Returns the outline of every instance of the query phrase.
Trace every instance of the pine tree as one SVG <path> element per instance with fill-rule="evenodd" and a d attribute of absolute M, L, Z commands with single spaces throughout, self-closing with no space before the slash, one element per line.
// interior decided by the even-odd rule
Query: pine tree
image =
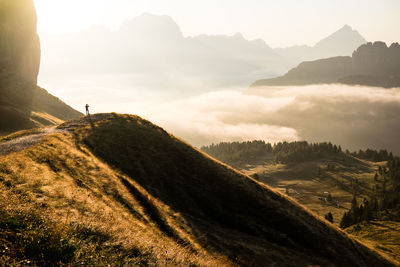
<path fill-rule="evenodd" d="M 333 216 L 331 212 L 329 212 L 329 213 L 325 215 L 325 219 L 332 223 L 333 223 Z"/>
<path fill-rule="evenodd" d="M 345 228 L 349 227 L 351 225 L 350 218 L 349 214 L 346 212 L 345 212 L 341 220 L 340 224 L 340 228 L 344 229 Z"/>

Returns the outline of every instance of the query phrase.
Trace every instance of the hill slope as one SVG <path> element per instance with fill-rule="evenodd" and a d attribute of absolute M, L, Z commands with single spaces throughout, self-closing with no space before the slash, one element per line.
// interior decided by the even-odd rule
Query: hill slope
<path fill-rule="evenodd" d="M 315 265 L 390 266 L 395 265 L 375 252 L 362 245 L 334 227 L 319 219 L 294 201 L 266 186 L 216 161 L 167 133 L 162 129 L 136 116 L 111 114 L 94 116 L 95 127 L 86 127 L 84 120 L 68 123 L 58 128 L 67 131 L 45 137 L 39 144 L 26 150 L 0 158 L 0 193 L 11 200 L 0 205 L 1 209 L 11 218 L 20 218 L 18 214 L 26 214 L 24 208 L 37 213 L 52 225 L 49 229 L 65 229 L 54 231 L 56 237 L 61 236 L 67 243 L 63 252 L 71 256 L 60 260 L 100 265 L 111 264 L 190 265 L 210 266 L 223 265 L 263 266 L 275 264 L 291 266 L 302 266 Z M 5 254 L 9 260 L 19 257 L 31 259 L 28 246 L 24 254 Z M 4 228 L 9 231 L 18 227 L 1 224 L 2 239 L 9 240 L 4 234 Z M 19 198 L 24 201 L 11 201 Z"/>
<path fill-rule="evenodd" d="M 6 0 L 0 2 L 0 134 L 5 134 L 17 130 L 59 123 L 63 120 L 68 120 L 83 115 L 36 85 L 40 62 L 40 42 L 36 30 L 37 17 L 32 0 Z"/>

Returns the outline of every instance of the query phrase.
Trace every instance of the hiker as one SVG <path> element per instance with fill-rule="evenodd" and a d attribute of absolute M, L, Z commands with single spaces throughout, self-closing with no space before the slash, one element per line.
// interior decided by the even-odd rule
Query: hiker
<path fill-rule="evenodd" d="M 89 116 L 89 106 L 87 103 L 85 107 L 86 109 L 86 116 Z"/>

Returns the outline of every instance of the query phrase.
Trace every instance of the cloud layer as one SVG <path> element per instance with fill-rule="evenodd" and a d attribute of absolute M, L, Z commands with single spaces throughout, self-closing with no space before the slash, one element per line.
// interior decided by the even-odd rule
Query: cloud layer
<path fill-rule="evenodd" d="M 104 81 L 104 87 L 92 87 L 77 83 L 73 85 L 74 92 L 66 88 L 57 92 L 60 97 L 83 111 L 85 102 L 91 104 L 92 112 L 116 112 L 137 114 L 163 127 L 175 135 L 197 146 L 224 141 L 240 141 L 261 139 L 269 142 L 303 140 L 313 142 L 330 141 L 352 150 L 363 148 L 386 149 L 400 154 L 400 88 L 390 89 L 336 85 L 322 85 L 291 87 L 268 87 L 243 91 L 237 90 L 214 91 L 197 95 L 185 95 L 178 91 L 148 90 L 136 87 L 132 88 L 114 87 Z"/>
<path fill-rule="evenodd" d="M 306 140 L 311 142 L 330 141 L 352 150 L 362 148 L 387 149 L 400 154 L 400 89 L 388 89 L 334 85 L 316 85 L 297 87 L 269 87 L 256 90 L 250 90 L 245 93 L 234 91 L 223 91 L 213 92 L 160 104 L 145 111 L 145 116 L 163 126 L 176 135 L 182 137 L 195 145 L 201 145 L 223 141 L 239 141 L 261 139 L 269 142 L 301 140 Z"/>

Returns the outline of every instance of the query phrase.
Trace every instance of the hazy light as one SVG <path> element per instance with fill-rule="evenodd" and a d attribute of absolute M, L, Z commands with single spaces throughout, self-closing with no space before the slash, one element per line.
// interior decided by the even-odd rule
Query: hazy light
<path fill-rule="evenodd" d="M 251 39 L 262 38 L 272 47 L 299 44 L 313 44 L 345 24 L 349 24 L 356 29 L 368 40 L 380 40 L 393 43 L 400 34 L 400 21 L 398 17 L 400 10 L 400 0 L 354 0 L 350 1 L 340 0 L 285 0 L 281 1 L 239 0 L 211 0 L 195 1 L 173 0 L 166 1 L 162 0 L 35 0 L 39 16 L 39 31 L 56 33 L 78 31 L 95 24 L 106 25 L 114 29 L 128 18 L 132 18 L 146 12 L 163 15 L 169 15 L 176 21 L 186 36 L 191 36 L 204 33 L 211 34 L 226 34 L 231 35 L 239 31 L 247 38 Z"/>

